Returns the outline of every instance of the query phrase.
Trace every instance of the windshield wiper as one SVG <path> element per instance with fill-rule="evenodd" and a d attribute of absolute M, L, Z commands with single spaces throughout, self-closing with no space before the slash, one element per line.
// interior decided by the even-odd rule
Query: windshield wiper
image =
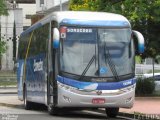
<path fill-rule="evenodd" d="M 116 81 L 119 81 L 119 77 L 116 70 L 114 62 L 112 61 L 110 53 L 108 48 L 107 47 L 106 42 L 104 45 L 104 50 L 105 62 L 107 66 L 107 61 L 105 60 L 108 60 L 108 64 L 114 77 Z M 107 54 L 106 52 L 107 50 Z"/>
<path fill-rule="evenodd" d="M 90 60 L 88 64 L 82 73 L 79 79 L 79 80 L 83 78 L 92 64 L 95 59 L 95 55 L 93 55 L 93 56 Z"/>

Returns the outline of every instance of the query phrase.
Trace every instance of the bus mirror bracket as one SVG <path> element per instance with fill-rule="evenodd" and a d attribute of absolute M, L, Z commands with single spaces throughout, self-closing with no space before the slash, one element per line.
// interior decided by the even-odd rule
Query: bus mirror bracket
<path fill-rule="evenodd" d="M 137 46 L 138 50 L 139 55 L 140 54 L 144 53 L 144 38 L 142 34 L 140 32 L 133 30 L 133 35 L 137 38 L 138 42 L 138 48 Z"/>
<path fill-rule="evenodd" d="M 59 48 L 60 38 L 60 34 L 58 28 L 53 28 L 53 48 L 55 49 Z"/>

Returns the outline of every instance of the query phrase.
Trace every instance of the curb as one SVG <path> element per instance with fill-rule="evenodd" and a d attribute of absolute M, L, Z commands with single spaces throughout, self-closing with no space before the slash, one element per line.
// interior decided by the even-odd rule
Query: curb
<path fill-rule="evenodd" d="M 17 86 L 0 86 L 0 89 L 14 89 L 12 88 L 17 89 Z"/>
<path fill-rule="evenodd" d="M 17 87 L 12 86 L 10 87 L 4 87 L 0 86 L 0 94 L 17 94 Z"/>
<path fill-rule="evenodd" d="M 125 113 L 119 112 L 119 114 L 117 115 L 130 118 L 135 119 L 136 118 L 134 114 L 135 113 Z"/>
<path fill-rule="evenodd" d="M 135 100 L 143 100 L 146 99 L 144 100 L 148 99 L 146 100 L 153 99 L 151 100 L 156 99 L 160 99 L 160 96 L 152 96 L 150 97 L 135 97 Z"/>
<path fill-rule="evenodd" d="M 14 108 L 18 106 L 16 105 L 4 103 L 0 103 L 0 106 L 4 106 Z"/>
<path fill-rule="evenodd" d="M 134 118 L 134 113 L 131 113 L 119 112 L 118 115 L 119 116 L 127 117 Z M 105 110 L 100 108 L 101 109 L 95 110 L 101 113 L 105 113 Z"/>
<path fill-rule="evenodd" d="M 134 111 L 133 113 L 121 112 L 118 113 L 118 114 L 119 117 L 123 117 L 130 118 L 134 120 L 160 120 L 160 116 L 157 115 L 156 117 L 156 113 L 154 117 L 154 114 L 146 114 Z M 106 114 L 104 109 L 97 109 L 99 110 L 95 110 L 95 111 Z"/>
<path fill-rule="evenodd" d="M 130 113 L 125 113 L 119 112 L 119 114 L 118 115 L 130 118 L 134 120 L 160 120 L 160 116 L 155 114 L 146 114 L 138 112 Z"/>
<path fill-rule="evenodd" d="M 0 92 L 0 94 L 17 94 L 17 92 Z"/>

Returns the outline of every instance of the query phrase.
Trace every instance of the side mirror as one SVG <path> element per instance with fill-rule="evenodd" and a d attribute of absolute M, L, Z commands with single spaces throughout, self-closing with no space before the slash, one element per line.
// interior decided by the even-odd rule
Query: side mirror
<path fill-rule="evenodd" d="M 60 34 L 58 28 L 53 28 L 53 48 L 57 49 L 58 47 L 59 49 L 60 39 Z"/>
<path fill-rule="evenodd" d="M 137 45 L 138 50 L 139 55 L 140 54 L 144 53 L 144 38 L 142 34 L 140 32 L 136 31 L 133 30 L 133 35 L 137 38 L 138 42 L 137 40 L 138 46 Z"/>

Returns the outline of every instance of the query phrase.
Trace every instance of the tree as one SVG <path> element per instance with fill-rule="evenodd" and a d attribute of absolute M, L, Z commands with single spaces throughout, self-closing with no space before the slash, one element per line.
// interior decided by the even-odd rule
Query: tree
<path fill-rule="evenodd" d="M 5 1 L 6 0 L 0 0 L 0 15 L 8 15 L 7 8 Z"/>
<path fill-rule="evenodd" d="M 160 46 L 159 48 L 160 42 L 160 23 L 159 25 L 160 19 L 160 0 L 71 0 L 70 5 L 70 9 L 73 10 L 82 10 L 99 11 L 116 13 L 121 14 L 128 18 L 132 25 L 133 29 L 135 29 L 139 31 L 144 35 L 145 39 L 145 44 L 146 48 L 145 52 L 142 57 L 144 58 L 149 57 L 156 58 L 157 55 L 160 55 Z"/>
<path fill-rule="evenodd" d="M 87 10 L 92 11 L 96 11 L 98 6 L 97 6 L 96 2 L 97 4 L 97 0 L 70 0 L 70 4 L 69 8 L 70 10 L 79 11 L 89 11 Z"/>
<path fill-rule="evenodd" d="M 14 20 L 13 33 L 13 40 L 12 38 L 13 44 L 13 59 L 15 63 L 16 58 L 16 54 L 17 44 L 16 39 L 17 41 L 16 36 L 16 24 Z"/>
<path fill-rule="evenodd" d="M 2 42 L 3 37 L 2 39 L 1 34 L 1 20 L 0 23 L 0 70 L 1 68 L 1 57 L 4 52 L 5 54 L 6 48 L 6 44 L 3 40 Z M 0 16 L 3 15 L 8 15 L 7 7 L 5 1 L 6 0 L 0 0 Z"/>

